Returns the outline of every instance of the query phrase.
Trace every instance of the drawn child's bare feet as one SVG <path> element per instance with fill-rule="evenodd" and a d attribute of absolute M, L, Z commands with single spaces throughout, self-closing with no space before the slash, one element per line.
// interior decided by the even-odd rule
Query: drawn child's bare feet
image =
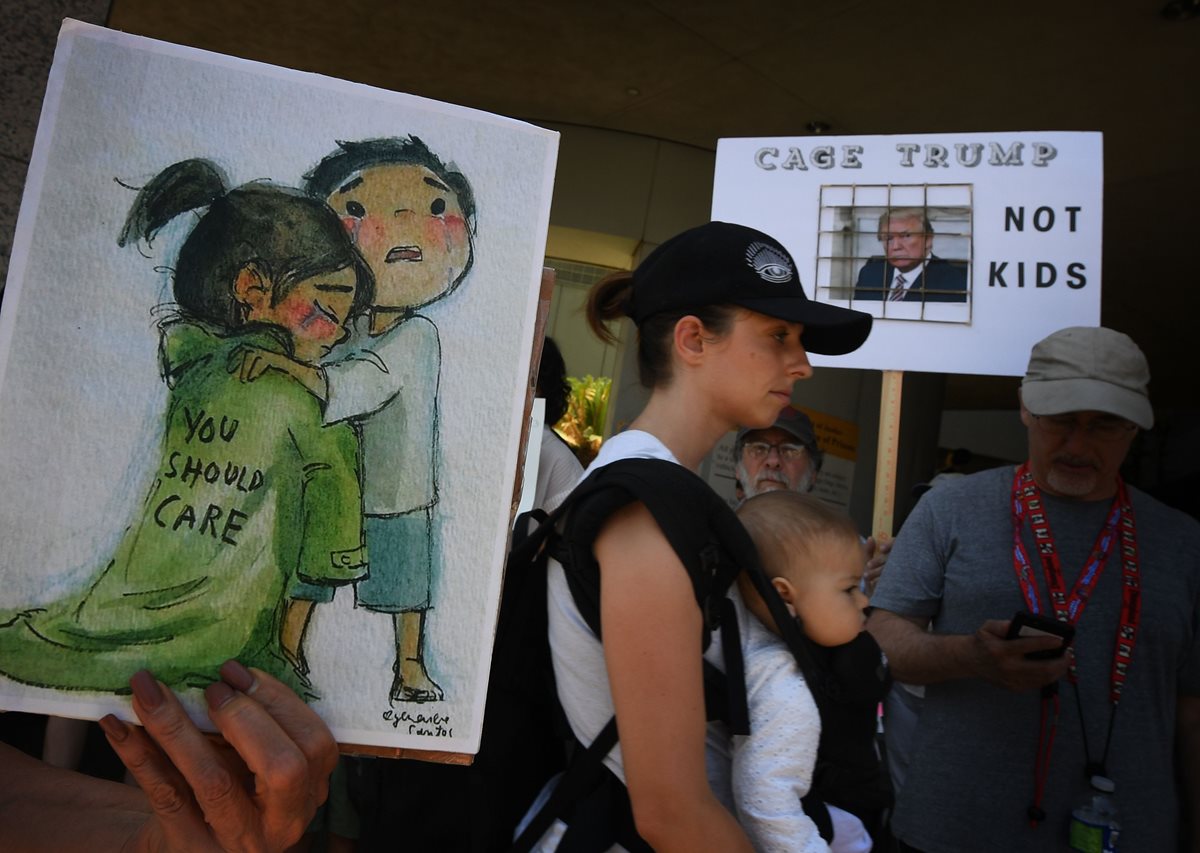
<path fill-rule="evenodd" d="M 443 689 L 428 675 L 422 660 L 415 658 L 405 658 L 400 664 L 393 682 L 390 697 L 393 702 L 403 702 L 422 703 L 440 701 L 444 698 Z"/>

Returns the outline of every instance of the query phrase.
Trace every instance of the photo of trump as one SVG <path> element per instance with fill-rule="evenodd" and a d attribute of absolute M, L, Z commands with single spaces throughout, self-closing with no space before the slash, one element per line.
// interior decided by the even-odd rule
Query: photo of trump
<path fill-rule="evenodd" d="M 929 218 L 928 207 L 890 207 L 880 215 L 876 232 L 883 253 L 868 259 L 858 273 L 853 292 L 853 300 L 928 303 L 965 303 L 967 299 L 967 265 L 961 261 L 944 259 L 932 253 L 935 233 Z"/>

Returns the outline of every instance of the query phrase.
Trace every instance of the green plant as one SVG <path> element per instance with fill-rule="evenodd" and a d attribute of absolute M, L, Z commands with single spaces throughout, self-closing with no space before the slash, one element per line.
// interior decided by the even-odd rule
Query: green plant
<path fill-rule="evenodd" d="M 602 434 L 606 421 L 612 379 L 608 377 L 595 377 L 588 375 L 582 378 L 567 377 L 570 388 L 566 412 L 553 428 L 573 447 L 585 467 L 595 457 L 603 440 Z"/>

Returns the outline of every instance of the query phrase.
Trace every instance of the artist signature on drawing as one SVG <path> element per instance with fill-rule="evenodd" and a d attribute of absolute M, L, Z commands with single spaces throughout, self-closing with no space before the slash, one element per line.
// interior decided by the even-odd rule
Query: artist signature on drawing
<path fill-rule="evenodd" d="M 453 730 L 450 715 L 440 713 L 424 714 L 418 713 L 414 714 L 406 710 L 387 709 L 382 715 L 383 720 L 391 723 L 394 729 L 398 729 L 402 726 L 407 726 L 407 734 L 436 737 L 453 737 Z"/>

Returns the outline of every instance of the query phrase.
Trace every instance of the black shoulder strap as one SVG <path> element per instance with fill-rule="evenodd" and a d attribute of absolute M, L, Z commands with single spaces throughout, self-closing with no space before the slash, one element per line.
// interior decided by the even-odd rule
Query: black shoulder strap
<path fill-rule="evenodd" d="M 569 499 L 572 504 L 563 532 L 562 560 L 573 597 L 584 619 L 598 637 L 602 636 L 599 621 L 599 575 L 592 549 L 596 537 L 613 513 L 632 502 L 642 502 L 648 509 L 687 571 L 698 603 L 704 608 L 706 629 L 714 629 L 719 618 L 715 608 L 744 563 L 758 561 L 753 545 L 730 509 L 701 478 L 679 464 L 659 459 L 623 459 L 603 467 L 589 476 Z"/>
<path fill-rule="evenodd" d="M 647 506 L 690 575 L 696 599 L 704 610 L 706 630 L 712 631 L 720 621 L 719 604 L 739 572 L 745 571 L 768 608 L 781 635 L 806 677 L 813 677 L 818 672 L 801 629 L 763 571 L 753 542 L 734 512 L 701 478 L 679 464 L 657 459 L 625 459 L 596 470 L 579 488 L 579 495 L 572 514 L 568 517 L 565 537 L 570 547 L 567 576 L 573 597 L 585 621 L 599 637 L 599 574 L 590 547 L 609 515 L 636 499 Z"/>
<path fill-rule="evenodd" d="M 613 512 L 634 500 L 644 502 L 690 575 L 697 602 L 704 608 L 706 629 L 712 630 L 720 622 L 719 603 L 740 571 L 745 571 L 767 605 L 782 636 L 806 675 L 813 670 L 803 633 L 763 571 L 753 542 L 734 512 L 701 478 L 679 464 L 657 459 L 625 459 L 596 470 L 578 489 L 565 531 L 571 566 L 564 561 L 573 597 L 586 623 L 600 637 L 598 568 L 590 549 L 598 533 Z"/>

